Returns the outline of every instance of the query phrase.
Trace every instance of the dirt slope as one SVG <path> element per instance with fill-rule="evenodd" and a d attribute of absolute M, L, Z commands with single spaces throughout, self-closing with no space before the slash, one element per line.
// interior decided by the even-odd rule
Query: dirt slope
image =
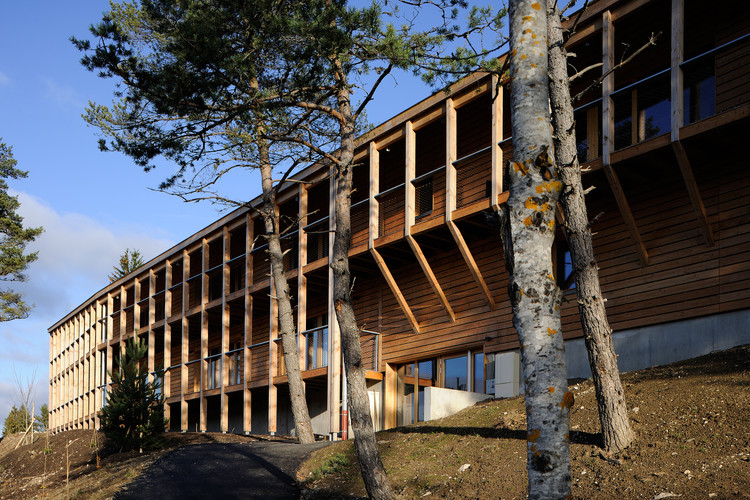
<path fill-rule="evenodd" d="M 587 381 L 572 386 L 576 401 L 571 419 L 571 448 L 573 493 L 575 498 L 668 498 L 679 495 L 683 498 L 750 498 L 750 345 L 680 363 L 626 374 L 623 378 L 633 427 L 637 434 L 637 443 L 611 461 L 601 458 L 599 451 L 599 426 L 592 383 Z M 525 452 L 525 417 L 522 397 L 482 403 L 445 419 L 383 432 L 378 435 L 384 462 L 394 485 L 402 498 L 524 498 L 526 493 Z M 302 466 L 298 478 L 307 482 L 307 497 L 363 496 L 364 492 L 350 441 L 318 451 Z"/>

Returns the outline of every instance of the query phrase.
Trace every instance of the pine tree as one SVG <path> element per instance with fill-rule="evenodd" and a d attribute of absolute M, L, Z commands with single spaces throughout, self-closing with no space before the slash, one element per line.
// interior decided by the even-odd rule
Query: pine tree
<path fill-rule="evenodd" d="M 30 411 L 23 405 L 19 408 L 14 405 L 4 421 L 3 435 L 7 435 L 19 432 L 24 432 L 27 428 L 30 417 Z"/>
<path fill-rule="evenodd" d="M 33 228 L 23 228 L 23 219 L 17 212 L 20 205 L 17 197 L 8 194 L 8 185 L 5 179 L 14 179 L 25 178 L 29 173 L 16 168 L 17 161 L 13 158 L 12 149 L 0 141 L 0 281 L 26 281 L 26 276 L 24 272 L 29 264 L 37 259 L 37 251 L 27 254 L 23 253 L 27 244 L 35 240 L 43 231 L 43 227 Z M 31 307 L 24 302 L 21 295 L 10 290 L 0 289 L 0 321 L 8 321 L 27 317 Z"/>
<path fill-rule="evenodd" d="M 143 265 L 144 261 L 139 250 L 135 249 L 128 249 L 121 255 L 119 262 L 119 267 L 113 265 L 114 272 L 108 276 L 111 284 L 123 277 L 126 276 Z"/>
<path fill-rule="evenodd" d="M 100 414 L 101 429 L 119 451 L 153 449 L 159 445 L 166 427 L 166 420 L 164 414 L 164 399 L 161 389 L 162 370 L 158 370 L 153 381 L 148 380 L 149 375 L 147 367 L 143 361 L 148 351 L 148 345 L 144 342 L 131 339 L 126 343 L 125 353 L 120 362 L 121 370 L 108 373 L 113 383 L 113 387 Z"/>

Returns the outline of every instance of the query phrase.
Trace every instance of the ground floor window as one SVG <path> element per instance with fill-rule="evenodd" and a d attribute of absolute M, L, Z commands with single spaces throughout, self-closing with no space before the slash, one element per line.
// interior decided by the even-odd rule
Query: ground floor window
<path fill-rule="evenodd" d="M 490 393 L 488 380 L 494 381 L 494 360 L 492 355 L 487 356 L 481 351 L 467 351 L 462 353 L 420 360 L 404 364 L 397 367 L 398 380 L 398 396 L 397 419 L 398 425 L 406 425 L 425 420 L 425 389 L 429 387 L 439 387 L 448 389 L 486 393 Z"/>

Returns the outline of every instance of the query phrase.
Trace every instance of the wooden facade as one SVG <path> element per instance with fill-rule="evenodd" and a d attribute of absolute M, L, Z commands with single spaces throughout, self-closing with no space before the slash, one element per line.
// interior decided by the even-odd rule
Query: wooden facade
<path fill-rule="evenodd" d="M 750 304 L 750 177 L 742 142 L 750 126 L 750 20 L 742 0 L 730 1 L 737 15 L 709 12 L 696 0 L 599 0 L 582 15 L 570 45 L 576 69 L 602 62 L 605 71 L 646 41 L 651 33 L 662 32 L 657 44 L 608 77 L 575 105 L 579 156 L 585 167 L 584 185 L 597 187 L 587 196 L 590 216 L 596 216 L 594 242 L 611 324 L 615 332 L 746 309 Z M 494 355 L 519 348 L 506 294 L 507 280 L 498 231 L 486 221 L 485 212 L 505 202 L 503 167 L 512 154 L 506 88 L 493 100 L 494 81 L 487 75 L 474 75 L 456 84 L 450 94 L 437 93 L 362 136 L 358 143 L 353 191 L 351 267 L 355 277 L 354 300 L 371 387 L 383 410 L 376 426 L 387 427 L 420 419 L 419 392 L 430 385 L 483 393 L 494 373 Z M 148 369 L 166 368 L 163 384 L 171 430 L 290 432 L 286 384 L 260 220 L 245 208 L 228 215 L 159 256 L 134 273 L 100 291 L 50 328 L 50 426 L 54 431 L 98 426 L 96 414 L 106 396 L 106 371 L 116 369 L 126 339 L 137 335 L 149 343 Z M 305 183 L 288 183 L 279 196 L 279 212 L 296 216 L 284 242 L 290 285 L 295 288 L 301 364 L 316 432 L 335 436 L 341 430 L 342 374 L 340 346 L 331 303 L 328 251 L 332 243 L 331 179 L 324 168 L 315 164 L 294 177 Z M 562 313 L 565 339 L 581 337 L 574 289 L 567 289 Z M 559 229 L 556 254 L 561 286 L 568 286 L 565 238 Z M 584 89 L 592 79 L 584 76 L 573 85 L 574 95 Z"/>

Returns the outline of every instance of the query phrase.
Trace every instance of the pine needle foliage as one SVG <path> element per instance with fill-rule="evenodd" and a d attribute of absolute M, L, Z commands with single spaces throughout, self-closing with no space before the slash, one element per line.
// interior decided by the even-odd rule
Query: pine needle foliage
<path fill-rule="evenodd" d="M 112 283 L 129 274 L 144 265 L 144 260 L 139 250 L 135 249 L 128 249 L 121 255 L 119 262 L 119 267 L 113 266 L 114 272 L 108 276 L 110 283 Z"/>
<path fill-rule="evenodd" d="M 153 381 L 149 381 L 149 374 L 145 361 L 149 346 L 140 340 L 131 339 L 126 342 L 125 356 L 120 359 L 120 370 L 108 373 L 114 385 L 100 414 L 101 429 L 115 448 L 121 451 L 154 449 L 160 446 L 167 423 L 164 413 L 164 398 L 161 389 L 162 369 L 157 370 Z"/>
<path fill-rule="evenodd" d="M 9 187 L 5 179 L 17 179 L 27 177 L 28 172 L 16 169 L 17 161 L 13 158 L 12 148 L 0 141 L 0 281 L 26 281 L 27 277 L 24 273 L 29 265 L 38 258 L 37 252 L 24 254 L 25 247 L 43 232 L 43 228 L 24 228 L 23 223 L 23 218 L 17 211 L 20 206 L 17 196 L 13 196 L 8 193 Z M 28 317 L 31 307 L 24 302 L 22 295 L 9 289 L 0 289 L 0 322 Z"/>

